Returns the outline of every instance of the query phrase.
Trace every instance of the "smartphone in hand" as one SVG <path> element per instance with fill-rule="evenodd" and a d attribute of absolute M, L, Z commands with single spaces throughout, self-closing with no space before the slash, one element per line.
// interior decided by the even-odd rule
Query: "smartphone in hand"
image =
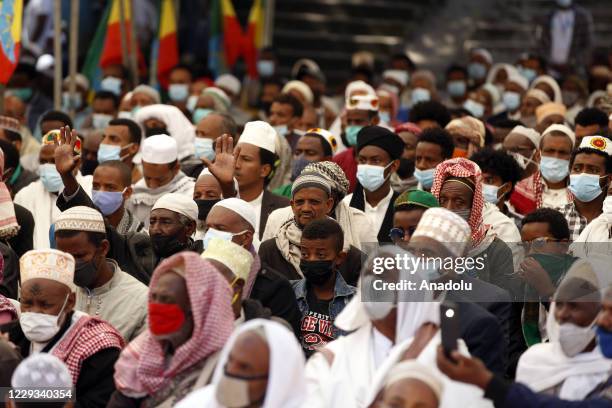
<path fill-rule="evenodd" d="M 440 329 L 443 349 L 446 357 L 454 361 L 451 356 L 451 352 L 457 350 L 458 345 L 457 342 L 460 336 L 460 331 L 458 307 L 456 303 L 448 300 L 445 300 L 440 306 Z"/>

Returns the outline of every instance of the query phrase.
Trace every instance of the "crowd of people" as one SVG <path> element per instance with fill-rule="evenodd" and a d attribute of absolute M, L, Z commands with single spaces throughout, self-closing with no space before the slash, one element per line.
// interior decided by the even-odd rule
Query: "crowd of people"
<path fill-rule="evenodd" d="M 258 79 L 223 74 L 216 78 L 197 77 L 186 64 L 172 69 L 167 90 L 131 82 L 126 68 L 114 64 L 103 68 L 103 80 L 94 87 L 83 74 L 65 79 L 61 110 L 51 109 L 49 70 L 22 62 L 6 87 L 0 130 L 0 387 L 72 389 L 76 407 L 381 407 L 612 407 L 612 178 L 612 75 L 610 66 L 580 66 L 581 77 L 538 55 L 524 54 L 515 61 L 497 62 L 486 49 L 472 49 L 463 64 L 454 63 L 441 75 L 416 66 L 406 53 L 393 54 L 382 72 L 376 72 L 372 54 L 356 52 L 345 84 L 329 84 L 316 61 L 301 58 L 292 68 L 290 80 L 277 75 L 278 62 L 272 48 L 259 52 Z M 375 268 L 378 257 L 423 256 L 450 260 L 452 266 L 424 267 L 410 273 L 396 266 L 381 276 Z M 377 278 L 389 283 L 435 283 L 438 288 L 381 299 L 372 294 Z M 456 305 L 458 339 L 455 351 L 443 345 L 442 303 Z M 478 268 L 458 262 L 467 258 L 481 260 Z M 29 402 L 7 400 L 10 407 L 27 407 Z M 65 406 L 63 400 L 45 406 Z"/>

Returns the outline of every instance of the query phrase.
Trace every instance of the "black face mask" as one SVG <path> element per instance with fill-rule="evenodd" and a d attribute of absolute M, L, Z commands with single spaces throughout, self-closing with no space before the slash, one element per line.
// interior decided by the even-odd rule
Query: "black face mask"
<path fill-rule="evenodd" d="M 324 284 L 328 281 L 331 276 L 333 272 L 334 266 L 333 260 L 319 260 L 315 261 L 301 260 L 300 263 L 300 268 L 307 282 L 315 286 L 320 286 Z"/>
<path fill-rule="evenodd" d="M 175 236 L 155 235 L 150 237 L 152 244 L 154 252 L 161 258 L 167 258 L 175 254 L 184 250 L 188 249 L 189 243 L 187 242 L 183 243 L 178 241 Z"/>
<path fill-rule="evenodd" d="M 94 171 L 98 165 L 98 161 L 96 160 L 88 160 L 84 159 L 82 162 L 81 167 L 81 171 L 82 175 L 92 175 Z"/>
<path fill-rule="evenodd" d="M 405 179 L 410 177 L 413 175 L 415 167 L 415 162 L 412 160 L 404 158 L 400 158 L 400 163 L 399 167 L 397 171 L 397 175 L 402 179 Z"/>
<path fill-rule="evenodd" d="M 163 134 L 170 135 L 165 127 L 152 127 L 150 128 L 145 128 L 145 137 L 147 138 L 151 136 Z"/>
<path fill-rule="evenodd" d="M 98 269 L 98 265 L 95 264 L 95 256 L 89 261 L 77 261 L 75 267 L 74 279 L 73 280 L 76 285 L 83 288 L 92 288 L 97 276 Z"/>
<path fill-rule="evenodd" d="M 199 200 L 194 200 L 198 207 L 198 220 L 205 221 L 208 214 L 213 206 L 220 201 L 222 200 L 219 199 L 197 199 Z"/>

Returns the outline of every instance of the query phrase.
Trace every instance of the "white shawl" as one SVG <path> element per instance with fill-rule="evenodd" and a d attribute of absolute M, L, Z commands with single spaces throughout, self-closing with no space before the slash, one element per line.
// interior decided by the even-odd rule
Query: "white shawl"
<path fill-rule="evenodd" d="M 179 109 L 173 105 L 157 104 L 142 107 L 136 114 L 135 120 L 140 126 L 144 128 L 144 121 L 151 119 L 156 119 L 165 123 L 169 135 L 176 140 L 178 147 L 178 158 L 181 160 L 195 153 L 194 143 L 195 137 L 195 127 Z"/>
<path fill-rule="evenodd" d="M 240 334 L 256 328 L 263 327 L 270 352 L 269 373 L 266 393 L 262 408 L 299 408 L 306 398 L 306 384 L 304 376 L 304 354 L 293 333 L 281 324 L 271 320 L 259 319 L 254 319 L 243 324 L 236 329 L 222 350 L 210 385 L 195 391 L 190 394 L 177 404 L 176 408 L 222 408 L 215 396 L 217 385 L 222 378 L 223 372 L 233 345 Z"/>

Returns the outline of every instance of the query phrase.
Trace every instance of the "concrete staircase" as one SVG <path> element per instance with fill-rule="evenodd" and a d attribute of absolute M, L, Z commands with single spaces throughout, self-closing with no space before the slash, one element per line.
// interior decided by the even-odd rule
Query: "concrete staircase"
<path fill-rule="evenodd" d="M 376 55 L 377 68 L 382 69 L 391 49 L 404 44 L 417 64 L 433 69 L 440 75 L 451 62 L 465 62 L 466 51 L 477 46 L 489 49 L 497 61 L 513 62 L 521 51 L 534 50 L 536 46 L 534 35 L 537 22 L 543 20 L 555 5 L 554 0 L 276 0 L 274 31 L 274 45 L 280 57 L 282 74 L 287 75 L 292 65 L 297 59 L 305 57 L 314 59 L 324 70 L 331 85 L 347 78 L 350 68 L 350 56 L 356 50 L 369 50 Z M 575 0 L 582 6 L 590 10 L 594 17 L 597 47 L 611 47 L 610 39 L 612 35 L 612 8 L 609 0 Z"/>

